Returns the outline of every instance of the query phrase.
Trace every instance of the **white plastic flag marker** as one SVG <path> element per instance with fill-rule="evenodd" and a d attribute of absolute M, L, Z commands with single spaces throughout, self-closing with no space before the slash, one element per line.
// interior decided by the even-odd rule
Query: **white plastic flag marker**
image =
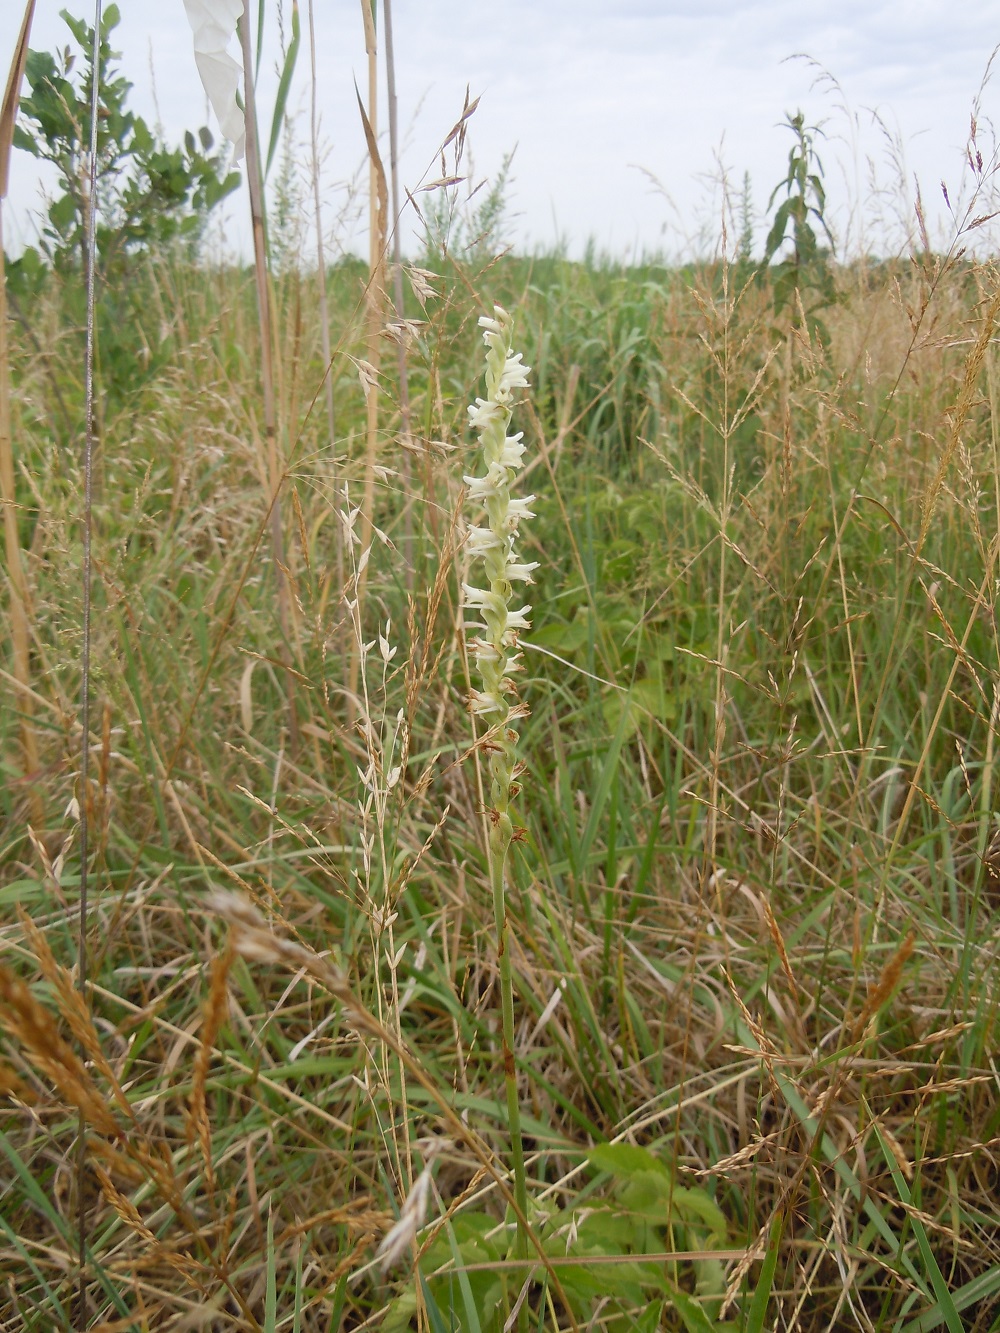
<path fill-rule="evenodd" d="M 237 22 L 244 12 L 243 0 L 184 0 L 187 17 L 193 32 L 195 57 L 201 79 L 224 136 L 234 145 L 234 162 L 243 159 L 245 149 L 245 131 L 244 114 L 237 101 L 237 92 L 243 72 L 241 63 L 229 54 L 228 46 L 236 31 Z"/>

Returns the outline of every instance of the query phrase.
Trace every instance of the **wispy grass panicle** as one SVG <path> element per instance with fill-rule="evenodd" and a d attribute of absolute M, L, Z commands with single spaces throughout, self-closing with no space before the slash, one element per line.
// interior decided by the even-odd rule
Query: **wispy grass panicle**
<path fill-rule="evenodd" d="M 478 398 L 469 409 L 470 421 L 480 438 L 485 475 L 464 477 L 472 500 L 485 508 L 487 525 L 469 527 L 468 550 L 481 567 L 483 586 L 464 584 L 466 604 L 482 618 L 468 627 L 475 632 L 470 644 L 481 679 L 481 688 L 472 689 L 470 707 L 473 714 L 484 717 L 490 728 L 487 745 L 490 777 L 489 857 L 501 991 L 503 1056 L 516 1197 L 522 1217 L 527 1215 L 527 1198 L 514 1053 L 513 990 L 505 893 L 506 861 L 514 831 L 508 807 L 517 790 L 517 734 L 511 723 L 528 710 L 519 700 L 512 676 L 521 667 L 517 633 L 528 626 L 529 605 L 514 608 L 513 584 L 530 582 L 535 565 L 520 562 L 515 547 L 521 521 L 533 516 L 530 506 L 535 497 L 512 498 L 510 488 L 522 464 L 524 449 L 522 434 L 508 435 L 516 389 L 527 388 L 530 368 L 523 365 L 521 354 L 512 352 L 513 319 L 505 309 L 495 304 L 493 315 L 479 318 L 486 347 L 486 399 Z M 527 1237 L 519 1221 L 518 1253 L 527 1258 Z"/>

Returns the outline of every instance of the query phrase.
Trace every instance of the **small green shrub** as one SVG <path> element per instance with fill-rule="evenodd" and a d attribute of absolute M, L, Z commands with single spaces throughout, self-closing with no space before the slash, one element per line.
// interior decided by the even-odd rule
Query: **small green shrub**
<path fill-rule="evenodd" d="M 99 265 L 105 272 L 131 253 L 177 240 L 197 241 L 210 210 L 239 184 L 239 173 L 227 171 L 225 147 L 213 153 L 213 138 L 207 127 L 186 135 L 183 148 L 169 148 L 127 104 L 132 85 L 114 67 L 119 54 L 111 49 L 111 35 L 121 19 L 117 5 L 110 4 L 101 21 L 98 63 L 99 103 L 97 144 L 98 222 L 96 245 Z M 60 272 L 83 266 L 85 245 L 94 29 L 64 10 L 60 13 L 82 54 L 78 55 L 68 46 L 57 57 L 45 52 L 29 51 L 25 76 L 30 92 L 22 99 L 14 146 L 53 166 L 57 173 L 57 192 L 48 207 L 39 248 L 44 259 Z M 11 280 L 38 278 L 39 254 L 30 250 L 11 270 Z"/>

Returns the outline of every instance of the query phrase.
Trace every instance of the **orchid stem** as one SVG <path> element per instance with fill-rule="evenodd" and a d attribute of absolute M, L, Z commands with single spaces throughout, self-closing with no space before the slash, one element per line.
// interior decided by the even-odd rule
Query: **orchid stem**
<path fill-rule="evenodd" d="M 470 422 L 480 439 L 485 475 L 464 477 L 471 500 L 485 510 L 486 525 L 469 528 L 467 550 L 480 567 L 485 586 L 464 585 L 465 606 L 481 616 L 469 645 L 475 657 L 482 688 L 472 690 L 470 710 L 487 721 L 489 731 L 482 744 L 489 768 L 488 846 L 502 1008 L 502 1051 L 517 1210 L 516 1255 L 524 1264 L 524 1281 L 528 1280 L 527 1190 L 516 1071 L 513 989 L 505 884 L 509 849 L 514 835 L 509 806 L 519 790 L 516 721 L 529 711 L 518 699 L 513 675 L 522 668 L 517 633 L 528 626 L 529 606 L 512 606 L 514 583 L 530 583 L 536 564 L 520 562 L 515 547 L 521 521 L 532 517 L 532 496 L 512 499 L 511 487 L 522 464 L 525 448 L 522 433 L 508 436 L 515 391 L 527 387 L 528 368 L 510 346 L 514 320 L 497 304 L 492 314 L 479 318 L 486 347 L 486 399 L 478 398 L 469 409 Z M 530 1308 L 526 1299 L 519 1299 L 518 1327 L 526 1333 Z"/>
<path fill-rule="evenodd" d="M 510 940 L 505 889 L 507 855 L 511 837 L 509 820 L 500 817 L 507 826 L 506 831 L 498 824 L 490 830 L 489 859 L 496 930 L 502 1013 L 502 1051 L 514 1179 L 514 1191 L 520 1214 L 517 1225 L 517 1256 L 526 1262 L 528 1255 L 528 1239 L 521 1217 L 527 1217 L 527 1187 L 514 1049 L 515 1042 L 512 973 L 510 955 Z"/>

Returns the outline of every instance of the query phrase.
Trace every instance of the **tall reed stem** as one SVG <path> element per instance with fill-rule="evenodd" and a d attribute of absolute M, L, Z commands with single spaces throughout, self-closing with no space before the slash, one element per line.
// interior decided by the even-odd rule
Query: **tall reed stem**
<path fill-rule="evenodd" d="M 325 373 L 323 381 L 330 452 L 329 466 L 333 471 L 334 490 L 338 492 L 339 482 L 336 461 L 336 442 L 333 364 L 327 291 L 326 256 L 323 233 L 320 181 L 319 138 L 319 119 L 317 109 L 317 78 L 314 0 L 309 0 L 308 12 L 311 74 L 310 109 L 311 170 L 314 199 L 317 257 L 317 271 L 321 343 Z M 338 598 L 343 595 L 345 587 L 345 562 L 342 536 L 338 525 L 335 532 L 335 555 Z"/>
<path fill-rule="evenodd" d="M 372 540 L 376 469 L 378 452 L 379 409 L 377 383 L 381 362 L 381 332 L 384 318 L 386 225 L 388 205 L 387 187 L 378 148 L 378 101 L 377 38 L 373 0 L 361 0 L 368 70 L 368 109 L 359 103 L 369 156 L 369 273 L 366 314 L 366 353 L 369 371 L 373 382 L 366 387 L 366 443 L 364 485 L 361 509 L 361 550 L 368 550 Z M 350 659 L 348 689 L 348 720 L 353 726 L 361 662 L 355 647 Z M 366 564 L 360 572 L 356 593 L 360 613 L 363 620 L 368 574 Z"/>
<path fill-rule="evenodd" d="M 87 187 L 84 219 L 85 247 L 86 335 L 84 361 L 85 401 L 84 493 L 83 508 L 81 688 L 80 717 L 81 729 L 79 819 L 80 865 L 77 977 L 78 988 L 86 1006 L 89 979 L 87 937 L 89 904 L 90 752 L 90 678 L 91 660 L 93 463 L 95 446 L 95 300 L 96 296 L 98 145 L 102 0 L 96 0 L 91 55 L 92 66 Z M 78 1282 L 76 1315 L 81 1332 L 89 1327 L 87 1304 L 87 1245 L 89 1229 L 88 1209 L 86 1121 L 81 1107 L 77 1130 L 76 1183 L 78 1194 Z"/>
<path fill-rule="evenodd" d="M 27 58 L 30 27 L 34 11 L 34 0 L 30 0 L 26 8 L 0 112 L 0 505 L 3 509 L 5 549 L 9 590 L 9 608 L 12 650 L 12 674 L 18 688 L 18 708 L 21 714 L 21 737 L 24 775 L 29 779 L 29 800 L 31 819 L 38 825 L 44 814 L 40 796 L 34 786 L 40 765 L 33 715 L 30 662 L 31 608 L 30 593 L 19 540 L 10 402 L 8 330 L 2 220 L 2 206 L 8 191 L 10 154 L 16 119 L 20 87 Z"/>
<path fill-rule="evenodd" d="M 413 496 L 411 451 L 412 443 L 411 414 L 408 379 L 407 345 L 401 249 L 398 157 L 399 153 L 398 124 L 391 0 L 383 0 L 389 123 L 391 200 L 392 212 L 392 261 L 393 301 L 396 319 L 400 327 L 397 348 L 399 384 L 400 431 L 402 446 L 400 469 L 404 493 L 402 523 L 402 551 L 407 592 L 412 594 L 414 575 Z"/>
<path fill-rule="evenodd" d="M 281 639 L 280 655 L 284 669 L 290 739 L 294 753 L 298 748 L 298 731 L 294 679 L 291 667 L 292 615 L 280 503 L 280 493 L 284 478 L 282 461 L 279 457 L 274 381 L 274 338 L 265 229 L 265 206 L 256 112 L 252 49 L 248 16 L 246 10 L 238 23 L 244 70 L 246 151 L 247 179 L 251 211 L 256 287 L 261 346 L 262 401 L 266 444 L 266 492 Z"/>

